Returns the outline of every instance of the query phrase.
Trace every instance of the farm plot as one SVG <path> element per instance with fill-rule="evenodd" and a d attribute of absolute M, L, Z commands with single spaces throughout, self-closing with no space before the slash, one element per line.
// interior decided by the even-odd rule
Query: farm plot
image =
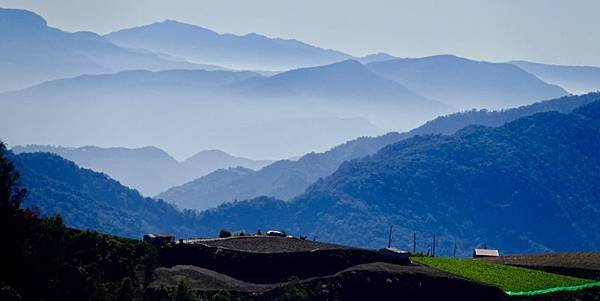
<path fill-rule="evenodd" d="M 581 278 L 592 279 L 600 281 L 600 252 L 594 253 L 559 253 L 537 254 L 514 255 L 485 258 L 479 259 L 491 262 L 522 267 L 531 269 L 535 269 L 558 274 L 562 274 Z"/>
<path fill-rule="evenodd" d="M 428 266 L 457 275 L 484 283 L 493 285 L 498 287 L 506 292 L 524 292 L 542 290 L 560 287 L 585 285 L 594 283 L 593 280 L 584 279 L 517 267 L 476 260 L 470 259 L 442 258 L 420 257 L 413 257 L 411 260 Z"/>

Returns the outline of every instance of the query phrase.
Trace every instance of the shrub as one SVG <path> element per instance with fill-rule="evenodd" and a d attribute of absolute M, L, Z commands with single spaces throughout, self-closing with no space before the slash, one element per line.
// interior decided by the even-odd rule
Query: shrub
<path fill-rule="evenodd" d="M 211 301 L 229 301 L 231 300 L 231 296 L 229 292 L 227 291 L 221 290 L 212 296 Z"/>

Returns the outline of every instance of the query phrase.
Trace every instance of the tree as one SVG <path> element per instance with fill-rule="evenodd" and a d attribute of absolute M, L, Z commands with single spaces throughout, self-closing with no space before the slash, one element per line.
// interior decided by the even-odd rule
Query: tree
<path fill-rule="evenodd" d="M 224 229 L 221 229 L 219 233 L 219 237 L 222 238 L 224 238 L 231 237 L 232 233 Z"/>
<path fill-rule="evenodd" d="M 188 280 L 186 277 L 182 277 L 179 281 L 176 287 L 175 292 L 175 301 L 191 301 L 198 300 L 198 298 L 196 294 L 189 284 Z"/>
<path fill-rule="evenodd" d="M 0 211 L 2 214 L 11 213 L 17 210 L 20 206 L 26 194 L 26 190 L 18 185 L 20 175 L 15 169 L 12 163 L 6 157 L 6 147 L 3 142 L 0 141 Z"/>

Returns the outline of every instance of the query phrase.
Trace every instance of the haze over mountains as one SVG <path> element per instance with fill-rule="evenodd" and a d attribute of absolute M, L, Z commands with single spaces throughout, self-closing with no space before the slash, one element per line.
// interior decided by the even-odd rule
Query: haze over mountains
<path fill-rule="evenodd" d="M 457 108 L 462 109 L 480 108 L 497 109 L 526 104 L 536 101 L 558 97 L 568 93 L 558 86 L 550 85 L 530 74 L 511 64 L 502 63 L 479 62 L 450 55 L 440 55 L 428 57 L 411 59 L 397 59 L 374 62 L 367 65 L 370 70 L 382 76 L 392 79 L 419 94 L 432 99 L 437 99 Z"/>
<path fill-rule="evenodd" d="M 48 153 L 10 155 L 24 175 L 23 182 L 32 191 L 25 205 L 38 207 L 46 214 L 61 213 L 69 225 L 138 238 L 143 232 L 172 232 L 181 236 L 214 234 L 215 229 L 248 230 L 279 228 L 347 244 L 371 247 L 383 245 L 389 224 L 394 224 L 401 238 L 417 231 L 422 238 L 436 230 L 445 248 L 456 239 L 465 250 L 486 240 L 510 251 L 598 249 L 600 237 L 588 227 L 597 228 L 600 214 L 598 183 L 598 93 L 568 97 L 568 92 L 598 90 L 597 68 L 543 65 L 525 62 L 493 63 L 445 55 L 416 58 L 397 58 L 382 52 L 360 58 L 293 40 L 274 39 L 257 34 L 241 36 L 217 33 L 200 27 L 169 21 L 115 32 L 103 37 L 93 33 L 68 33 L 48 26 L 43 18 L 29 11 L 2 9 L 0 13 L 0 83 L 0 126 L 3 140 L 11 145 L 41 144 L 58 145 L 118 145 L 124 148 L 74 148 L 29 146 L 14 151 L 50 151 L 105 174 L 82 168 L 67 160 Z M 180 211 L 170 204 L 144 197 L 127 185 L 177 204 L 180 208 L 211 209 L 198 214 Z M 307 153 L 297 160 L 253 161 L 243 158 L 280 159 Z M 233 157 L 215 150 L 194 155 L 199 149 L 218 149 L 245 157 Z M 536 226 L 525 227 L 534 218 L 543 220 Z M 179 162 L 161 148 L 178 158 L 192 158 Z M 468 110 L 475 107 L 501 111 Z M 564 96 L 550 101 L 533 102 Z"/>
<path fill-rule="evenodd" d="M 581 94 L 596 91 L 600 91 L 600 67 L 584 66 L 569 66 L 542 64 L 523 61 L 512 61 L 511 63 L 549 83 L 558 85 L 575 94 Z"/>
<path fill-rule="evenodd" d="M 168 59 L 147 51 L 128 49 L 116 46 L 97 34 L 89 32 L 68 33 L 52 27 L 48 27 L 46 22 L 41 16 L 25 10 L 5 9 L 0 8 L 0 34 L 2 41 L 0 48 L 0 91 L 12 90 L 22 88 L 48 80 L 87 74 L 107 73 L 133 69 L 158 70 L 175 69 L 215 69 L 219 67 L 194 64 L 183 61 Z"/>
<path fill-rule="evenodd" d="M 156 196 L 173 203 L 179 207 L 202 210 L 230 201 L 250 199 L 261 196 L 266 196 L 284 200 L 289 200 L 301 194 L 308 186 L 316 181 L 333 173 L 343 162 L 371 155 L 385 146 L 417 135 L 438 134 L 444 134 L 449 135 L 469 125 L 499 126 L 516 119 L 542 112 L 555 111 L 565 113 L 569 113 L 576 108 L 589 103 L 600 100 L 600 93 L 593 93 L 581 96 L 570 96 L 536 103 L 531 105 L 500 111 L 476 110 L 442 116 L 428 122 L 422 126 L 405 133 L 390 133 L 381 136 L 355 139 L 325 152 L 308 154 L 295 161 L 281 160 L 256 171 L 242 168 L 219 170 L 200 178 L 170 189 Z"/>
<path fill-rule="evenodd" d="M 169 188 L 203 176 L 218 169 L 239 166 L 254 169 L 259 169 L 273 162 L 268 160 L 253 160 L 246 158 L 233 156 L 218 150 L 208 150 L 202 151 L 182 161 L 178 161 L 161 149 L 154 147 L 148 147 L 129 149 L 120 147 L 104 148 L 91 146 L 79 147 L 59 147 L 44 145 L 13 146 L 10 150 L 16 154 L 25 153 L 44 152 L 53 153 L 73 162 L 79 166 L 108 174 L 112 178 L 119 181 L 124 185 L 137 190 L 145 196 L 152 196 Z"/>
<path fill-rule="evenodd" d="M 275 39 L 253 33 L 242 36 L 231 34 L 220 34 L 205 28 L 170 20 L 144 26 L 126 29 L 111 33 L 105 36 L 108 40 L 123 47 L 147 49 L 157 53 L 162 53 L 199 63 L 208 62 L 233 69 L 256 70 L 287 70 L 296 68 L 329 64 L 351 58 L 351 56 L 338 51 L 319 48 L 296 40 L 284 39 Z"/>
<path fill-rule="evenodd" d="M 435 231 L 440 243 L 438 254 L 450 254 L 453 243 L 457 241 L 460 254 L 465 255 L 472 246 L 485 242 L 508 253 L 518 252 L 591 250 L 600 248 L 600 238 L 596 230 L 600 217 L 599 182 L 600 162 L 597 155 L 600 151 L 600 101 L 589 102 L 599 95 L 589 95 L 587 99 L 573 97 L 551 102 L 555 107 L 567 110 L 579 104 L 588 103 L 569 114 L 547 112 L 526 116 L 497 127 L 469 126 L 451 136 L 437 135 L 416 136 L 384 147 L 372 155 L 344 163 L 331 175 L 315 182 L 301 195 L 288 202 L 263 197 L 252 200 L 225 204 L 197 215 L 189 212 L 182 213 L 167 204 L 147 199 L 101 174 L 83 169 L 57 156 L 43 153 L 17 155 L 11 158 L 23 173 L 23 183 L 33 192 L 27 200 L 27 206 L 36 205 L 46 214 L 60 212 L 69 226 L 95 229 L 137 238 L 146 231 L 162 232 L 169 231 L 183 237 L 213 235 L 216 229 L 247 230 L 280 228 L 297 234 L 316 235 L 322 240 L 366 247 L 377 247 L 385 244 L 389 225 L 394 224 L 394 245 L 406 249 L 415 230 L 420 242 L 429 241 L 431 233 Z M 516 115 L 532 112 L 532 108 L 512 112 Z"/>
<path fill-rule="evenodd" d="M 244 72 L 189 70 L 154 72 L 146 71 L 130 71 L 107 75 L 91 75 L 49 82 L 29 89 L 0 95 L 0 99 L 5 105 L 0 123 L 11 130 L 5 137 L 10 144 L 27 144 L 34 140 L 42 144 L 65 145 L 121 145 L 131 147 L 139 145 L 158 145 L 178 157 L 187 157 L 199 149 L 215 148 L 256 158 L 282 158 L 330 147 L 358 136 L 379 134 L 383 131 L 363 118 L 340 114 L 289 99 L 244 97 L 228 87 L 233 83 L 252 77 L 260 77 L 257 73 Z M 22 114 L 27 114 L 32 122 L 23 126 L 13 127 Z M 295 142 L 289 145 L 288 140 Z"/>
<path fill-rule="evenodd" d="M 217 206 L 224 202 L 249 199 L 261 196 L 271 196 L 283 199 L 289 199 L 302 193 L 306 188 L 320 177 L 328 176 L 344 161 L 366 156 L 375 152 L 382 147 L 399 140 L 406 135 L 395 133 L 391 133 L 374 138 L 368 137 L 359 138 L 345 143 L 323 153 L 311 153 L 303 156 L 296 161 L 286 160 L 278 161 L 259 170 L 255 171 L 245 168 L 234 168 L 218 170 L 205 176 L 172 188 L 155 196 L 175 204 L 180 208 L 186 208 L 202 210 Z"/>
<path fill-rule="evenodd" d="M 515 64 L 481 62 L 447 55 L 421 58 L 401 59 L 382 52 L 358 58 L 336 51 L 326 50 L 294 40 L 275 39 L 255 34 L 241 36 L 221 34 L 196 26 L 170 21 L 115 32 L 103 37 L 90 33 L 68 33 L 47 26 L 43 18 L 28 11 L 2 9 L 2 53 L 6 83 L 11 89 L 54 79 L 22 90 L 0 94 L 3 109 L 0 113 L 0 126 L 7 130 L 3 138 L 11 145 L 38 144 L 65 145 L 117 145 L 131 148 L 143 145 L 157 145 L 179 158 L 188 157 L 199 149 L 218 149 L 248 157 L 266 159 L 286 158 L 313 151 L 323 151 L 356 137 L 380 135 L 391 130 L 406 131 L 440 115 L 472 108 L 505 108 L 564 95 L 568 92 L 535 76 L 535 72 L 526 72 Z M 239 68 L 263 70 L 277 68 L 279 73 L 225 70 L 213 71 L 223 61 L 233 61 Z M 577 83 L 588 82 L 587 88 L 594 86 L 593 75 L 582 74 Z M 206 66 L 188 62 L 193 55 L 212 66 Z M 15 127 L 25 115 L 30 123 Z"/>
<path fill-rule="evenodd" d="M 226 204 L 201 214 L 201 224 L 208 229 L 216 227 L 248 230 L 278 227 L 294 232 L 318 236 L 322 240 L 377 248 L 386 244 L 389 226 L 394 225 L 394 245 L 408 249 L 412 240 L 413 230 L 417 232 L 419 250 L 425 252 L 434 231 L 440 244 L 437 254 L 450 255 L 455 241 L 461 254 L 466 256 L 473 246 L 486 244 L 507 253 L 596 250 L 600 247 L 600 238 L 597 231 L 600 219 L 599 178 L 600 160 L 600 102 L 596 101 L 569 114 L 546 112 L 518 119 L 497 128 L 478 126 L 468 127 L 451 136 L 435 135 L 417 136 L 388 146 L 371 156 L 345 163 L 332 175 L 311 185 L 304 194 L 288 202 L 263 197 L 252 200 Z"/>

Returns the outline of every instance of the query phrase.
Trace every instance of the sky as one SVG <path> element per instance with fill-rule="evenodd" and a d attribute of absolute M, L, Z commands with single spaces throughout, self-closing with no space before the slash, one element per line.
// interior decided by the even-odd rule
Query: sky
<path fill-rule="evenodd" d="M 451 54 L 488 61 L 526 60 L 546 63 L 600 66 L 600 1 L 596 0 L 420 0 L 416 1 L 384 0 L 357 1 L 351 0 L 217 0 L 213 1 L 193 0 L 186 1 L 180 0 L 0 0 L 0 7 L 28 9 L 42 15 L 50 25 L 68 31 L 91 31 L 103 34 L 116 30 L 170 19 L 201 26 L 223 33 L 244 34 L 254 32 L 272 37 L 293 38 L 321 47 L 335 49 L 357 56 L 383 51 L 399 57 L 416 57 L 439 54 Z"/>

